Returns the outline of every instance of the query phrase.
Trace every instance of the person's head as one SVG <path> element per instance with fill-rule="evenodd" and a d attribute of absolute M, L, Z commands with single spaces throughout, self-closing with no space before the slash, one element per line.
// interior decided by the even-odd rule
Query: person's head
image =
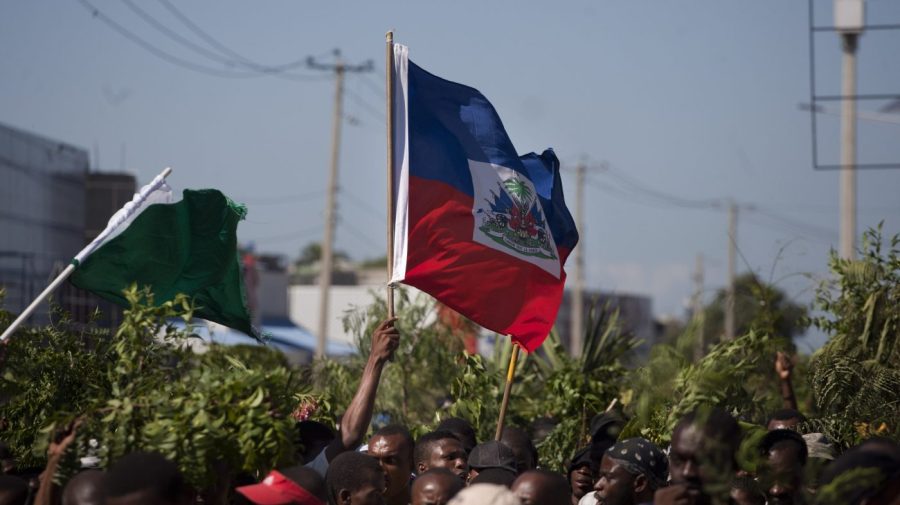
<path fill-rule="evenodd" d="M 235 490 L 252 503 L 262 505 L 323 505 L 327 499 L 324 481 L 318 473 L 301 465 L 297 465 L 277 471 L 272 471 L 260 483 L 239 487 Z"/>
<path fill-rule="evenodd" d="M 435 468 L 425 472 L 417 477 L 412 486 L 411 499 L 411 505 L 445 505 L 460 491 L 465 487 L 464 483 L 452 472 L 445 468 Z"/>
<path fill-rule="evenodd" d="M 474 429 L 470 422 L 462 418 L 453 417 L 442 420 L 436 428 L 437 431 L 448 431 L 454 434 L 461 442 L 467 454 L 477 445 L 477 437 Z"/>
<path fill-rule="evenodd" d="M 465 482 L 468 473 L 467 457 L 463 446 L 457 437 L 448 431 L 434 431 L 421 436 L 416 442 L 414 454 L 415 473 L 419 475 L 433 468 L 447 468 Z"/>
<path fill-rule="evenodd" d="M 298 461 L 302 463 L 307 463 L 311 461 L 335 438 L 335 434 L 329 427 L 322 423 L 315 421 L 306 420 L 295 424 L 296 440 L 296 444 L 298 448 L 297 457 Z"/>
<path fill-rule="evenodd" d="M 575 498 L 579 499 L 592 491 L 597 477 L 597 472 L 598 466 L 592 461 L 590 452 L 591 448 L 588 446 L 577 451 L 573 456 L 569 464 L 567 471 L 567 479 L 572 490 L 572 494 Z"/>
<path fill-rule="evenodd" d="M 559 422 L 554 418 L 544 416 L 546 417 L 540 417 L 532 421 L 530 427 L 530 431 L 532 435 L 532 440 L 535 444 L 539 444 L 555 429 Z"/>
<path fill-rule="evenodd" d="M 325 477 L 329 505 L 384 505 L 385 476 L 377 460 L 365 454 L 354 451 L 339 454 L 330 464 Z"/>
<path fill-rule="evenodd" d="M 736 469 L 735 454 L 741 439 L 741 430 L 735 419 L 722 409 L 700 409 L 683 417 L 677 424 L 673 433 L 669 458 L 669 471 L 673 483 L 686 485 L 689 493 L 697 503 L 708 503 L 713 495 L 727 496 Z"/>
<path fill-rule="evenodd" d="M 759 484 L 751 476 L 740 476 L 735 478 L 731 485 L 730 496 L 735 505 L 765 505 L 766 501 L 766 496 Z"/>
<path fill-rule="evenodd" d="M 491 484 L 474 484 L 460 491 L 447 505 L 522 505 L 513 493 L 504 486 Z"/>
<path fill-rule="evenodd" d="M 591 457 L 595 464 L 599 466 L 601 460 L 607 449 L 613 445 L 617 440 L 625 423 L 624 419 L 615 411 L 611 411 L 598 414 L 593 417 L 590 424 L 591 444 Z"/>
<path fill-rule="evenodd" d="M 655 490 L 665 484 L 667 477 L 667 461 L 663 452 L 648 440 L 641 438 L 632 438 L 619 441 L 608 449 L 602 458 L 597 480 L 594 487 L 596 499 L 600 505 L 631 505 L 651 501 Z"/>
<path fill-rule="evenodd" d="M 501 442 L 491 440 L 477 445 L 469 454 L 468 461 L 468 481 L 470 482 L 474 479 L 483 471 L 494 468 L 497 469 L 505 469 L 516 474 L 517 466 L 515 455 L 511 448 Z"/>
<path fill-rule="evenodd" d="M 413 453 L 415 444 L 408 430 L 400 425 L 390 425 L 380 429 L 369 439 L 367 451 L 368 455 L 376 459 L 384 472 L 386 480 L 386 490 L 385 495 L 389 503 L 393 497 L 407 501 L 410 491 L 410 477 L 413 470 Z"/>
<path fill-rule="evenodd" d="M 24 479 L 9 475 L 0 475 L 0 505 L 25 505 L 28 497 L 28 483 Z"/>
<path fill-rule="evenodd" d="M 516 459 L 516 469 L 519 474 L 537 467 L 538 461 L 538 455 L 537 450 L 534 445 L 528 434 L 524 429 L 513 426 L 505 426 L 503 430 L 500 441 L 512 449 Z"/>
<path fill-rule="evenodd" d="M 104 502 L 104 490 L 106 474 L 98 470 L 86 470 L 77 474 L 66 483 L 62 493 L 62 505 L 102 505 Z"/>
<path fill-rule="evenodd" d="M 807 419 L 798 411 L 794 409 L 780 409 L 771 414 L 767 422 L 767 429 L 771 431 L 777 429 L 787 429 L 796 430 L 797 426 Z"/>
<path fill-rule="evenodd" d="M 894 505 L 900 501 L 900 458 L 896 458 L 886 452 L 868 450 L 860 446 L 847 451 L 826 468 L 821 480 L 821 484 L 816 495 L 816 504 L 823 505 Z"/>
<path fill-rule="evenodd" d="M 570 505 L 570 492 L 568 484 L 563 476 L 557 473 L 544 470 L 530 470 L 521 474 L 513 484 L 511 490 L 523 505 Z"/>
<path fill-rule="evenodd" d="M 482 471 L 468 482 L 471 485 L 483 483 L 501 485 L 510 488 L 517 478 L 517 474 L 513 471 L 503 468 L 489 468 Z"/>
<path fill-rule="evenodd" d="M 106 505 L 178 505 L 191 503 L 191 492 L 176 464 L 157 453 L 135 452 L 123 456 L 109 468 L 105 482 Z"/>
<path fill-rule="evenodd" d="M 802 501 L 804 467 L 808 457 L 807 445 L 802 436 L 793 430 L 782 429 L 769 431 L 760 443 L 759 451 L 762 461 L 758 477 L 765 493 L 768 505 L 791 505 Z"/>

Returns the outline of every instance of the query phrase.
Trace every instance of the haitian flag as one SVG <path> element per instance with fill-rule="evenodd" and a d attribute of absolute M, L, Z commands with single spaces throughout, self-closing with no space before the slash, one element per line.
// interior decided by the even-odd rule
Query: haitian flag
<path fill-rule="evenodd" d="M 554 324 L 561 300 L 566 276 L 563 265 L 579 238 L 572 218 L 564 202 L 558 160 L 552 150 L 518 156 L 495 109 L 478 90 L 434 76 L 408 60 L 408 48 L 398 44 L 394 46 L 393 70 L 394 76 L 394 249 L 392 282 L 400 282 L 418 288 L 487 329 L 509 335 L 530 353 L 540 346 Z"/>

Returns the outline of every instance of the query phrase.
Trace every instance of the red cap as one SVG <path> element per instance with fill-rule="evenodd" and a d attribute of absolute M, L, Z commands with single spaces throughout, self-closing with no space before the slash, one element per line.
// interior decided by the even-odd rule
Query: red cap
<path fill-rule="evenodd" d="M 304 488 L 287 478 L 282 473 L 272 470 L 263 481 L 257 484 L 239 487 L 235 490 L 252 502 L 259 505 L 324 505 L 321 501 Z"/>

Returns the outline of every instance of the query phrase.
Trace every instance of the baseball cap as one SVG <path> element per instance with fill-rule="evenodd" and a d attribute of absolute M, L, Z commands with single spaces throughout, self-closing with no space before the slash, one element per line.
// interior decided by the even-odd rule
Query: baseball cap
<path fill-rule="evenodd" d="M 235 490 L 254 503 L 260 505 L 324 505 L 322 501 L 317 498 L 305 489 L 279 472 L 272 470 L 263 481 L 257 484 L 239 487 Z"/>
<path fill-rule="evenodd" d="M 490 468 L 501 468 L 516 473 L 516 464 L 515 453 L 508 446 L 498 441 L 492 440 L 476 445 L 469 454 L 468 463 L 470 467 L 478 470 Z"/>

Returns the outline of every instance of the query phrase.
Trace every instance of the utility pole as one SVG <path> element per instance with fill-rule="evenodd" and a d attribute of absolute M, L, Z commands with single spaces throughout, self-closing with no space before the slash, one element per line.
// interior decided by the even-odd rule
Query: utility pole
<path fill-rule="evenodd" d="M 841 150 L 840 205 L 840 255 L 846 259 L 854 259 L 856 251 L 856 130 L 857 123 L 856 112 L 856 56 L 858 41 L 864 26 L 864 0 L 835 0 L 835 27 L 841 36 L 843 53 L 842 62 Z"/>
<path fill-rule="evenodd" d="M 697 253 L 695 271 L 693 276 L 694 286 L 694 293 L 692 297 L 692 318 L 697 327 L 698 336 L 694 355 L 695 361 L 702 358 L 705 348 L 704 330 L 705 322 L 705 316 L 703 306 L 704 272 L 703 253 Z"/>
<path fill-rule="evenodd" d="M 728 266 L 728 281 L 724 312 L 725 340 L 733 340 L 735 337 L 735 295 L 736 261 L 737 223 L 738 206 L 733 200 L 729 200 L 728 205 L 728 254 L 727 258 Z"/>
<path fill-rule="evenodd" d="M 343 86 L 345 74 L 349 72 L 363 72 L 372 71 L 373 67 L 371 60 L 363 64 L 353 66 L 345 64 L 341 59 L 339 50 L 335 50 L 336 63 L 330 64 L 322 64 L 317 62 L 311 56 L 307 60 L 307 66 L 312 69 L 335 72 L 335 96 L 333 114 L 332 142 L 331 161 L 327 191 L 325 213 L 324 234 L 321 246 L 321 253 L 319 279 L 320 295 L 320 307 L 317 337 L 316 357 L 324 357 L 326 348 L 329 317 L 329 299 L 333 268 L 333 251 L 334 231 L 336 220 L 336 196 L 338 188 L 338 173 L 341 133 L 341 127 L 343 119 Z"/>
<path fill-rule="evenodd" d="M 584 316 L 584 257 L 583 253 L 585 232 L 584 227 L 584 191 L 586 166 L 582 161 L 576 168 L 576 227 L 581 238 L 581 242 L 574 250 L 575 258 L 574 287 L 572 292 L 571 307 L 570 350 L 570 354 L 576 358 L 582 354 L 584 330 L 583 324 Z"/>

